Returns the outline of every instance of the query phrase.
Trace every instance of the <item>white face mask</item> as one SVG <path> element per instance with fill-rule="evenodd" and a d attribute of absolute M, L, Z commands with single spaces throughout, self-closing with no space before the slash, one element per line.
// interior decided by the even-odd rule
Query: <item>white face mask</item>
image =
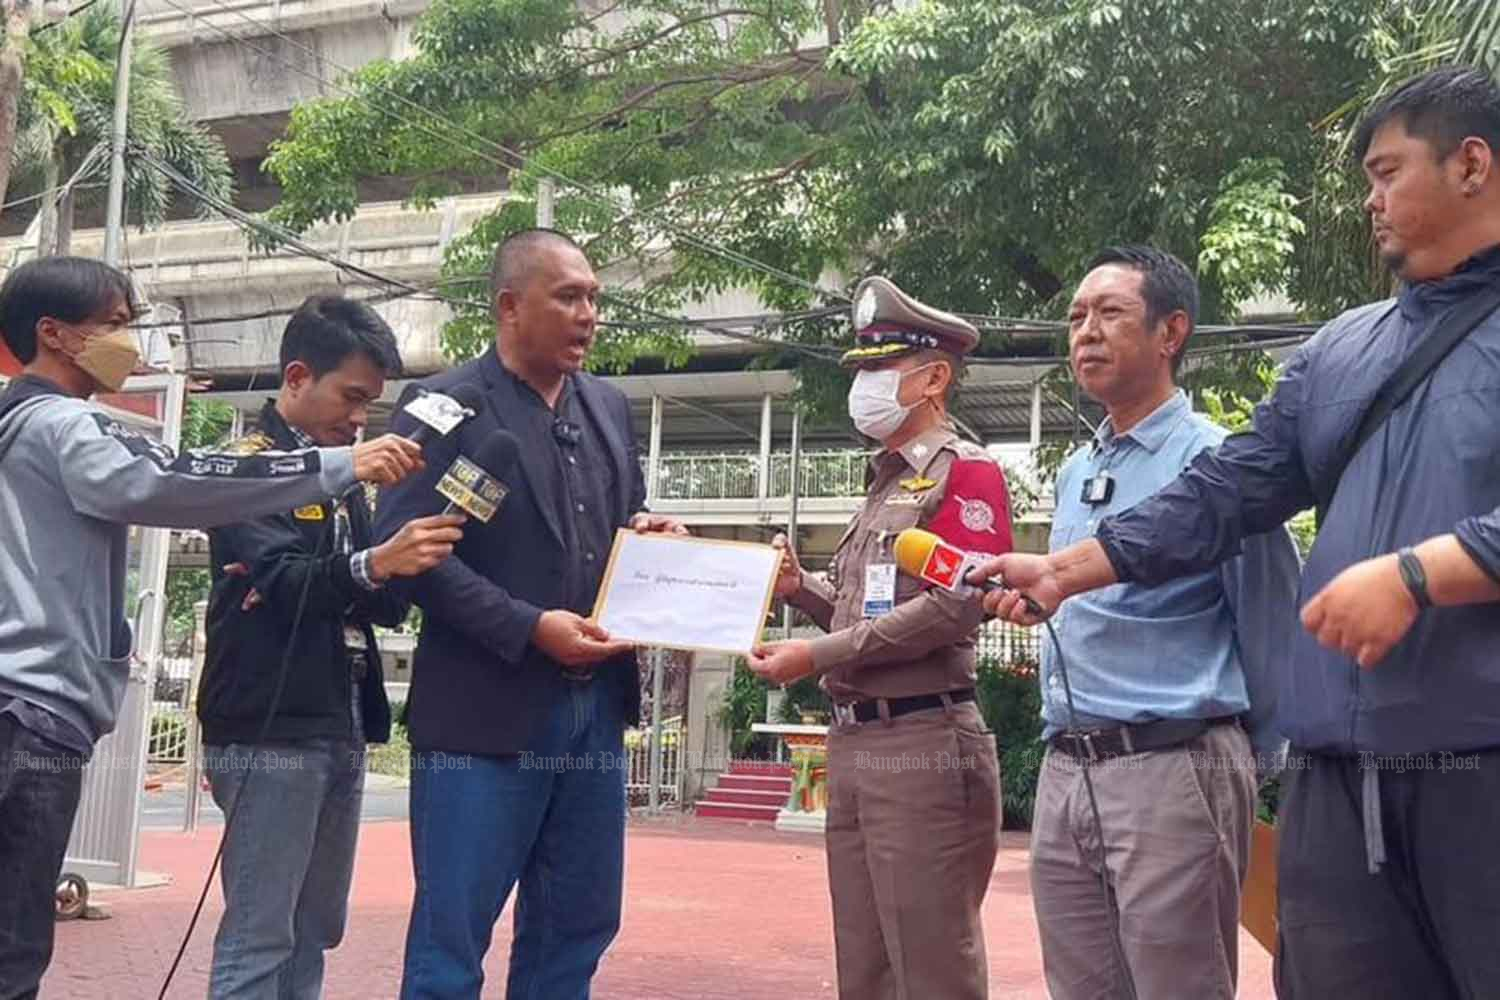
<path fill-rule="evenodd" d="M 911 373 L 890 369 L 880 370 L 860 370 L 856 375 L 848 396 L 848 410 L 854 424 L 863 435 L 882 441 L 897 431 L 917 404 L 904 405 L 899 402 L 899 391 L 904 375 Z"/>

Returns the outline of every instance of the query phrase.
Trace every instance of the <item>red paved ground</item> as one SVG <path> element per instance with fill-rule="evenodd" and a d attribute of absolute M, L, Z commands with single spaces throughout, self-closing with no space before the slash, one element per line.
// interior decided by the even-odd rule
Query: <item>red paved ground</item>
<path fill-rule="evenodd" d="M 595 997 L 605 1000 L 784 1000 L 835 996 L 831 927 L 821 840 L 729 821 L 676 818 L 631 824 L 628 844 L 625 926 L 596 978 Z M 142 866 L 172 875 L 173 883 L 159 888 L 102 894 L 115 916 L 109 921 L 59 924 L 56 959 L 41 992 L 44 1000 L 156 998 L 216 845 L 217 829 L 205 828 L 195 835 L 155 832 L 143 835 Z M 365 1000 L 395 996 L 412 882 L 405 822 L 382 822 L 363 826 L 349 934 L 330 958 L 326 994 L 330 1000 Z M 1007 834 L 985 907 L 993 1000 L 1045 997 L 1027 883 L 1024 835 Z M 216 887 L 170 997 L 204 997 L 212 936 L 220 908 Z M 1242 935 L 1242 998 L 1271 998 L 1269 958 L 1252 940 Z M 487 965 L 486 997 L 501 998 L 510 934 L 508 913 L 499 925 Z"/>

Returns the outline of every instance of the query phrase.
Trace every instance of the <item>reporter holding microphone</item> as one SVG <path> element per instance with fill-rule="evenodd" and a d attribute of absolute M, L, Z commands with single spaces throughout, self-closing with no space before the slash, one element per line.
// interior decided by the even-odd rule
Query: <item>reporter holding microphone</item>
<path fill-rule="evenodd" d="M 343 938 L 361 812 L 366 745 L 388 740 L 391 718 L 373 626 L 393 627 L 404 622 L 411 605 L 386 584 L 394 578 L 417 576 L 446 559 L 462 536 L 463 517 L 437 515 L 410 520 L 382 544 L 373 544 L 370 507 L 362 488 L 328 502 L 303 506 L 210 531 L 213 584 L 208 608 L 206 661 L 197 707 L 202 724 L 205 764 L 215 801 L 231 820 L 224 831 L 222 879 L 225 907 L 215 939 L 209 994 L 215 1000 L 273 995 L 298 998 L 321 996 L 324 954 Z M 283 385 L 261 411 L 257 430 L 230 448 L 240 454 L 351 443 L 366 425 L 369 406 L 401 368 L 395 335 L 368 304 L 334 295 L 316 295 L 306 299 L 287 323 L 279 350 Z"/>
<path fill-rule="evenodd" d="M 0 333 L 25 370 L 0 396 L 0 642 L 0 998 L 33 997 L 52 953 L 55 887 L 81 791 L 81 770 L 99 739 L 113 729 L 128 677 L 133 638 L 125 612 L 128 526 L 202 527 L 268 514 L 343 493 L 360 480 L 391 484 L 424 465 L 418 447 L 390 435 L 355 447 L 319 448 L 241 456 L 174 452 L 122 426 L 86 400 L 96 392 L 117 392 L 140 359 L 128 326 L 137 311 L 128 277 L 96 260 L 49 256 L 12 270 L 0 290 Z"/>
<path fill-rule="evenodd" d="M 995 862 L 1000 822 L 1000 781 L 994 734 L 987 729 L 975 701 L 975 635 L 983 617 L 977 600 L 898 574 L 893 544 L 903 530 L 922 526 L 963 551 L 1003 554 L 1012 548 L 1009 501 L 1002 470 L 980 447 L 960 440 L 947 418 L 948 397 L 979 334 L 964 320 L 915 301 L 883 277 L 871 277 L 856 288 L 854 314 L 858 344 L 842 361 L 858 369 L 848 402 L 857 429 L 883 444 L 868 470 L 869 493 L 835 553 L 827 584 L 804 574 L 785 538 L 776 539 L 786 550 L 776 593 L 810 615 L 829 635 L 765 646 L 750 660 L 751 670 L 779 685 L 816 673 L 835 704 L 835 720 L 829 734 L 827 844 L 840 998 L 853 1000 L 927 996 L 958 1000 L 988 996 L 988 976 L 980 909 Z"/>

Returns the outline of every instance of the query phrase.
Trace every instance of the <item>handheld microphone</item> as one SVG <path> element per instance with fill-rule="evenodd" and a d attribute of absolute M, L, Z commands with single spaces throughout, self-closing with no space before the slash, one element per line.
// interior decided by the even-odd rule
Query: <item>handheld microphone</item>
<path fill-rule="evenodd" d="M 460 510 L 483 523 L 490 521 L 510 490 L 501 479 L 509 473 L 515 462 L 519 445 L 514 435 L 502 429 L 497 431 L 482 444 L 474 460 L 458 455 L 435 486 L 437 492 L 450 500 L 442 513 L 451 514 Z"/>
<path fill-rule="evenodd" d="M 894 553 L 897 566 L 902 572 L 960 595 L 967 595 L 1007 590 L 1002 578 L 988 578 L 976 583 L 968 579 L 970 573 L 987 557 L 965 551 L 946 542 L 933 532 L 918 528 L 910 528 L 899 532 L 894 544 Z M 1043 609 L 1032 598 L 1022 595 L 1022 600 L 1034 615 L 1044 615 Z"/>
<path fill-rule="evenodd" d="M 424 449 L 431 441 L 448 435 L 461 424 L 476 415 L 483 404 L 483 391 L 471 384 L 459 384 L 447 394 L 423 390 L 403 407 L 403 412 L 415 418 L 420 424 L 408 439 Z"/>
<path fill-rule="evenodd" d="M 898 568 L 904 573 L 956 593 L 968 593 L 974 590 L 985 592 L 1005 589 L 1000 580 L 988 579 L 978 584 L 972 584 L 966 579 L 968 572 L 977 566 L 978 560 L 974 555 L 948 543 L 933 532 L 918 528 L 910 528 L 899 532 L 894 543 L 894 555 Z"/>

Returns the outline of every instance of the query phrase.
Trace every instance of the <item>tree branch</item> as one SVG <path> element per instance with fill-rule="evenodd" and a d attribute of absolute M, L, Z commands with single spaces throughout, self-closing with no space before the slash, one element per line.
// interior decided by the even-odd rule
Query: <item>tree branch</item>
<path fill-rule="evenodd" d="M 571 73 L 581 73 L 611 60 L 628 55 L 653 45 L 670 36 L 695 25 L 732 16 L 758 17 L 759 12 L 741 8 L 729 8 L 681 20 L 662 30 L 618 49 L 605 50 L 607 54 L 595 60 L 587 61 L 576 67 L 570 67 Z"/>
<path fill-rule="evenodd" d="M 764 82 L 785 74 L 794 68 L 790 61 L 783 61 L 758 70 L 746 72 L 744 76 L 734 76 L 732 70 L 747 69 L 739 66 L 711 74 L 678 78 L 657 83 L 643 89 L 621 103 L 574 126 L 535 137 L 533 143 L 542 144 L 592 130 L 642 106 L 649 99 L 672 89 L 729 79 L 728 83 L 703 99 L 708 102 L 737 87 Z M 664 107 L 653 105 L 643 110 L 652 111 L 670 110 Z"/>
<path fill-rule="evenodd" d="M 723 190 L 738 190 L 742 193 L 772 185 L 792 175 L 805 171 L 823 150 L 817 149 L 802 155 L 770 173 L 748 177 L 737 177 L 721 182 L 682 188 L 648 205 L 641 206 L 618 218 L 596 233 L 585 246 L 586 250 L 607 236 L 651 213 L 659 212 L 683 201 Z M 727 201 L 725 209 L 738 203 L 739 197 Z M 673 220 L 667 224 L 675 229 L 684 227 Z"/>

